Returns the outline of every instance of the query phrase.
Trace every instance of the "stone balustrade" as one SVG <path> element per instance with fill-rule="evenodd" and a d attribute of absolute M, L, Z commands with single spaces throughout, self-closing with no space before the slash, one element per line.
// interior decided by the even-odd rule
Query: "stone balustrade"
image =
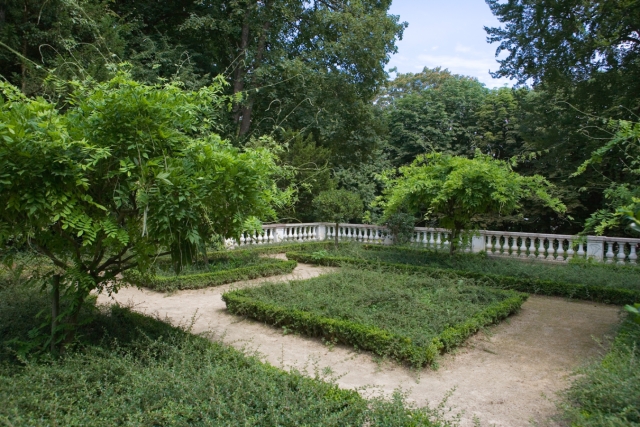
<path fill-rule="evenodd" d="M 485 252 L 490 256 L 504 257 L 520 259 L 534 259 L 551 262 L 567 262 L 573 258 L 592 259 L 596 261 L 621 264 L 636 264 L 640 247 L 640 239 L 597 236 L 583 236 L 480 230 L 474 233 L 461 236 L 457 246 L 461 250 L 474 253 Z M 385 227 L 365 224 L 341 224 L 337 227 L 331 223 L 307 223 L 303 224 L 265 224 L 259 232 L 243 233 L 238 241 L 228 240 L 228 246 L 241 246 L 293 242 L 334 240 L 336 232 L 340 241 L 352 241 L 364 243 L 389 245 L 393 243 L 393 237 Z M 451 232 L 445 229 L 436 228 L 416 227 L 409 243 L 417 247 L 436 250 L 449 250 Z"/>

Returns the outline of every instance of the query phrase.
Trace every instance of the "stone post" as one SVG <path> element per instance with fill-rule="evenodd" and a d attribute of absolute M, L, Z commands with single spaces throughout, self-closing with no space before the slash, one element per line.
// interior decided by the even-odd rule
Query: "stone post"
<path fill-rule="evenodd" d="M 285 233 L 285 228 L 283 227 L 277 227 L 273 230 L 274 232 L 274 243 L 280 243 L 284 241 Z"/>
<path fill-rule="evenodd" d="M 318 224 L 317 229 L 316 236 L 316 240 L 318 241 L 322 241 L 326 240 L 327 234 L 327 226 L 323 224 Z"/>
<path fill-rule="evenodd" d="M 600 236 L 587 236 L 587 260 L 592 258 L 598 262 L 602 262 L 604 258 L 604 238 Z"/>
<path fill-rule="evenodd" d="M 474 253 L 478 253 L 486 251 L 486 238 L 482 231 L 478 231 L 479 234 L 475 234 L 472 236 L 471 245 L 471 252 Z"/>

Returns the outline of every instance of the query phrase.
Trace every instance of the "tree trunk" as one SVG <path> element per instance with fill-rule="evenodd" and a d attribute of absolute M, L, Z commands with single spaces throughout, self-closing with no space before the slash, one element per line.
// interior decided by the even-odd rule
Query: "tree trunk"
<path fill-rule="evenodd" d="M 453 229 L 450 235 L 451 236 L 450 243 L 450 252 L 449 250 L 450 255 L 453 255 L 455 251 L 456 247 L 456 243 L 458 238 L 459 232 L 459 230 L 455 229 Z"/>
<path fill-rule="evenodd" d="M 337 251 L 338 247 L 339 239 L 338 235 L 338 231 L 339 223 L 336 223 L 335 226 L 335 248 Z"/>
<path fill-rule="evenodd" d="M 240 47 L 240 52 L 238 58 L 238 63 L 234 75 L 234 84 L 233 91 L 234 95 L 244 91 L 244 79 L 246 72 L 246 66 L 247 50 L 249 39 L 250 13 L 250 9 L 248 8 L 245 14 L 241 34 Z M 236 102 L 233 107 L 234 117 L 235 122 L 240 126 L 240 122 L 243 112 L 239 102 Z"/>
<path fill-rule="evenodd" d="M 52 315 L 51 324 L 51 336 L 50 351 L 55 354 L 56 348 L 56 340 L 57 318 L 59 314 L 59 300 L 60 294 L 59 290 L 60 284 L 60 275 L 54 275 L 51 280 L 52 284 L 52 307 L 51 317 Z"/>
<path fill-rule="evenodd" d="M 23 33 L 22 38 L 22 47 L 21 70 L 21 90 L 23 94 L 26 94 L 26 84 L 27 66 L 26 62 L 28 45 L 27 40 L 27 35 Z M 23 26 L 26 32 L 29 16 L 28 18 L 28 12 L 27 3 L 25 0 L 23 11 Z"/>
<path fill-rule="evenodd" d="M 255 61 L 252 68 L 254 72 L 252 73 L 250 89 L 254 89 L 256 86 L 256 70 L 261 65 L 266 45 L 266 36 L 271 24 L 268 20 L 263 26 L 262 33 L 258 44 Z M 242 136 L 248 133 L 250 129 L 254 97 L 253 95 L 248 98 L 247 103 L 242 109 L 242 120 L 240 125 L 239 136 Z"/>

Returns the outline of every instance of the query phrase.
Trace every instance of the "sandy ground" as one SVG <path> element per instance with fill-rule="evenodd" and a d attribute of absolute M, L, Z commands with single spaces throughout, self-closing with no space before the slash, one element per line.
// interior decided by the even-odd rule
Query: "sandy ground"
<path fill-rule="evenodd" d="M 368 393 L 389 393 L 401 388 L 410 400 L 419 405 L 438 405 L 450 391 L 455 389 L 447 404 L 462 412 L 462 426 L 471 426 L 476 417 L 485 425 L 512 427 L 539 425 L 556 425 L 548 418 L 555 413 L 554 399 L 557 392 L 567 387 L 572 369 L 603 351 L 598 342 L 610 333 L 619 319 L 619 308 L 600 304 L 568 301 L 558 298 L 531 296 L 519 313 L 471 338 L 464 347 L 441 358 L 439 369 L 410 370 L 391 361 L 380 360 L 367 353 L 358 353 L 349 347 L 326 345 L 319 340 L 296 335 L 286 335 L 279 329 L 227 313 L 221 294 L 230 289 L 258 285 L 267 281 L 281 281 L 314 277 L 331 269 L 300 264 L 292 274 L 200 290 L 177 292 L 169 295 L 135 288 L 122 289 L 112 300 L 101 294 L 98 302 L 107 303 L 116 302 L 132 306 L 136 311 L 161 316 L 176 324 L 191 324 L 193 333 L 208 333 L 211 337 L 246 351 L 258 351 L 265 361 L 282 368 L 330 372 L 341 387 L 352 388 L 370 386 Z"/>

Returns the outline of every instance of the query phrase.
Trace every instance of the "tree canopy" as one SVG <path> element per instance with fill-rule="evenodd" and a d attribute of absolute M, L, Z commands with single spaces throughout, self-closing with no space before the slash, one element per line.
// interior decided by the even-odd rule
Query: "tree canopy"
<path fill-rule="evenodd" d="M 473 159 L 437 153 L 418 156 L 412 164 L 399 168 L 399 176 L 395 178 L 388 177 L 388 187 L 384 196 L 385 217 L 404 211 L 422 214 L 426 219 L 437 220 L 439 225 L 452 231 L 449 250 L 454 251 L 461 231 L 472 229 L 482 214 L 507 215 L 521 208 L 521 201 L 526 198 L 534 198 L 558 212 L 564 212 L 566 208 L 559 199 L 551 194 L 552 185 L 543 177 L 534 175 L 526 177 L 512 171 L 508 163 L 477 152 Z"/>

